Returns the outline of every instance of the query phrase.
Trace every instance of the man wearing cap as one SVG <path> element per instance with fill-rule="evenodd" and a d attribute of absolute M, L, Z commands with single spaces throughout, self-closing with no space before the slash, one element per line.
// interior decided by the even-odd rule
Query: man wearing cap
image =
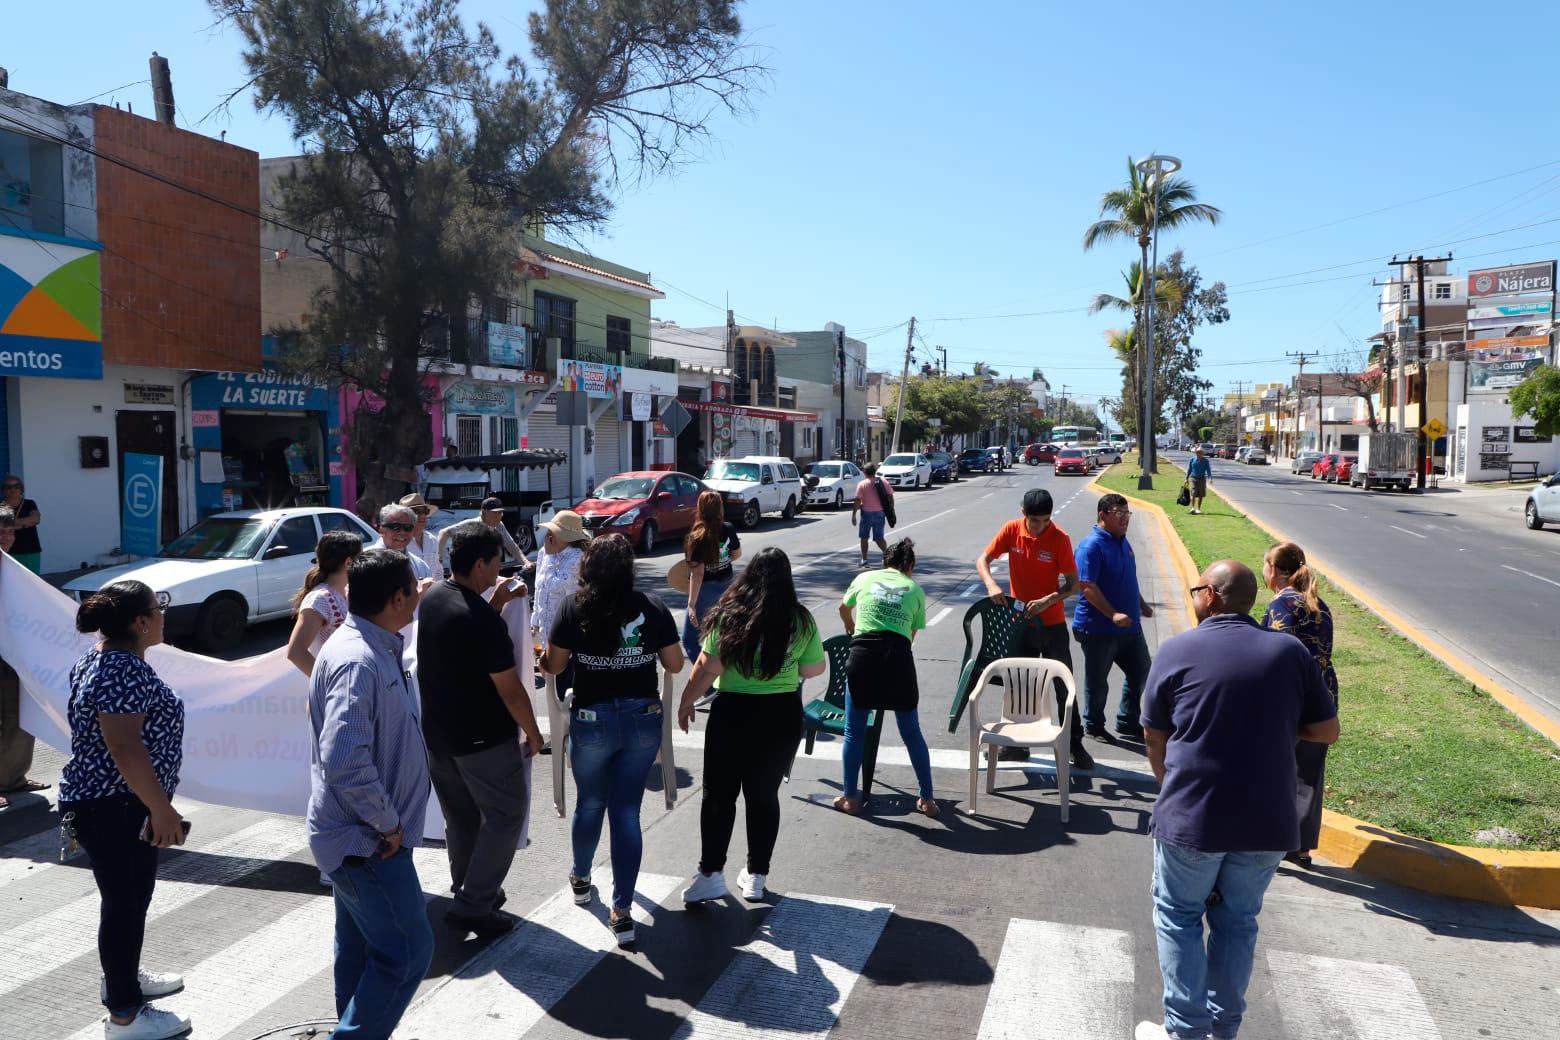
<path fill-rule="evenodd" d="M 401 498 L 398 504 L 411 510 L 415 518 L 415 527 L 405 551 L 408 555 L 420 558 L 427 566 L 430 576 L 436 581 L 442 580 L 445 573 L 440 556 L 438 540 L 427 533 L 428 521 L 435 509 L 419 493 L 413 492 Z"/>
<path fill-rule="evenodd" d="M 1020 603 L 1025 619 L 1017 650 L 1019 654 L 1060 661 L 1072 672 L 1072 659 L 1063 601 L 1078 588 L 1077 572 L 1071 540 L 1051 519 L 1053 500 L 1048 490 L 1032 487 L 1023 495 L 1020 517 L 1006 522 L 976 561 L 976 569 L 992 600 L 1006 606 L 1008 598 L 991 574 L 991 563 L 1006 554 L 1009 567 L 1009 594 Z M 1083 745 L 1083 729 L 1076 699 L 1071 715 L 1070 760 L 1075 768 L 1092 769 L 1093 760 Z M 1027 748 L 1003 749 L 999 757 L 1028 758 Z M 1055 686 L 1059 713 L 1065 702 L 1065 686 L 1057 680 Z"/>
<path fill-rule="evenodd" d="M 499 535 L 504 551 L 512 558 L 523 565 L 527 562 L 524 555 L 508 530 L 502 523 L 504 508 L 503 502 L 499 498 L 491 496 L 482 501 L 479 515 L 450 525 L 438 533 L 436 551 L 441 562 L 447 559 L 448 541 L 457 530 L 471 529 L 476 525 L 484 525 Z"/>

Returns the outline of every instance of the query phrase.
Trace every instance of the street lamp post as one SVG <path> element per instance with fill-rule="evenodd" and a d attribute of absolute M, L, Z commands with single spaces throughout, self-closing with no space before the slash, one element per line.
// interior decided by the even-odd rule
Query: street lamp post
<path fill-rule="evenodd" d="M 1155 278 L 1157 271 L 1157 220 L 1160 201 L 1160 189 L 1164 176 L 1175 173 L 1183 166 L 1177 157 L 1156 153 L 1136 162 L 1137 171 L 1153 181 L 1150 221 L 1151 261 L 1146 275 L 1144 365 L 1142 403 L 1142 418 L 1139 424 L 1141 473 L 1138 484 L 1139 491 L 1152 489 L 1157 456 L 1154 416 L 1154 322 Z"/>

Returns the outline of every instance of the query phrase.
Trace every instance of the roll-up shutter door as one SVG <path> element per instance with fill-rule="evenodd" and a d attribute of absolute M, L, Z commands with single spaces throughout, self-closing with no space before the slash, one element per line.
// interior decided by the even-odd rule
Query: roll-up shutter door
<path fill-rule="evenodd" d="M 556 423 L 554 410 L 550 407 L 537 409 L 529 418 L 528 446 L 533 449 L 553 449 L 568 455 L 570 450 L 570 428 Z M 573 503 L 569 490 L 571 461 L 552 467 L 549 471 L 551 496 L 560 502 L 560 508 Z M 544 478 L 532 471 L 528 471 L 526 488 L 531 489 L 540 489 Z"/>
<path fill-rule="evenodd" d="M 595 481 L 598 486 L 609 478 L 624 470 L 621 448 L 621 432 L 624 424 L 615 417 L 605 413 L 596 422 L 594 440 L 594 467 Z"/>

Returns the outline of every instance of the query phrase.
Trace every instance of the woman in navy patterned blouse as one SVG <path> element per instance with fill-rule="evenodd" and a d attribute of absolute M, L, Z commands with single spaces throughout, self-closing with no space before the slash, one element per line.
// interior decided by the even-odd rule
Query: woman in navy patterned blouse
<path fill-rule="evenodd" d="M 184 705 L 145 660 L 145 650 L 163 641 L 163 612 L 151 589 L 140 581 L 115 582 L 88 597 L 77 611 L 77 630 L 102 633 L 102 640 L 73 666 L 68 710 L 72 753 L 63 770 L 60 788 L 62 821 L 88 853 L 101 898 L 98 946 L 103 972 L 100 998 L 109 1011 L 104 1036 L 158 1040 L 190 1029 L 187 1018 L 145 1003 L 150 998 L 176 992 L 184 983 L 178 975 L 142 971 L 139 964 L 147 911 L 155 884 L 159 849 L 184 843 L 182 820 L 169 801 L 178 784 L 184 725 Z"/>
<path fill-rule="evenodd" d="M 1307 565 L 1303 550 L 1293 543 L 1285 542 L 1271 547 L 1264 558 L 1263 577 L 1269 588 L 1278 594 L 1268 607 L 1262 621 L 1263 628 L 1291 633 L 1304 644 L 1321 671 L 1326 686 L 1336 705 L 1338 700 L 1338 681 L 1332 664 L 1333 622 L 1329 607 L 1317 594 L 1315 576 Z M 1297 775 L 1297 801 L 1301 822 L 1301 847 L 1287 854 L 1286 859 L 1308 868 L 1311 864 L 1310 852 L 1319 842 L 1327 745 L 1301 740 L 1296 745 Z"/>

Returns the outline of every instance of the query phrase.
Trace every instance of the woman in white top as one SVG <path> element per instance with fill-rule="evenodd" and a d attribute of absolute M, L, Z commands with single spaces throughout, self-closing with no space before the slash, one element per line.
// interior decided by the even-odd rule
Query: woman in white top
<path fill-rule="evenodd" d="M 547 642 L 552 623 L 561 604 L 577 591 L 584 546 L 590 542 L 592 536 L 585 530 L 582 518 L 573 510 L 563 510 L 539 527 L 544 531 L 544 542 L 538 558 L 535 595 L 532 618 L 532 629 L 537 635 L 539 645 Z"/>
<path fill-rule="evenodd" d="M 303 585 L 291 602 L 296 619 L 287 647 L 287 658 L 307 677 L 311 676 L 316 657 L 331 634 L 344 623 L 348 615 L 347 585 L 348 565 L 363 549 L 360 537 L 345 531 L 333 531 L 325 534 L 318 541 L 315 553 L 315 564 L 307 574 Z"/>
<path fill-rule="evenodd" d="M 401 498 L 397 504 L 412 510 L 415 517 L 415 524 L 411 540 L 404 552 L 422 559 L 428 566 L 432 579 L 436 583 L 444 579 L 446 572 L 440 557 L 438 537 L 427 530 L 431 515 L 436 511 L 419 493 L 414 492 Z"/>

